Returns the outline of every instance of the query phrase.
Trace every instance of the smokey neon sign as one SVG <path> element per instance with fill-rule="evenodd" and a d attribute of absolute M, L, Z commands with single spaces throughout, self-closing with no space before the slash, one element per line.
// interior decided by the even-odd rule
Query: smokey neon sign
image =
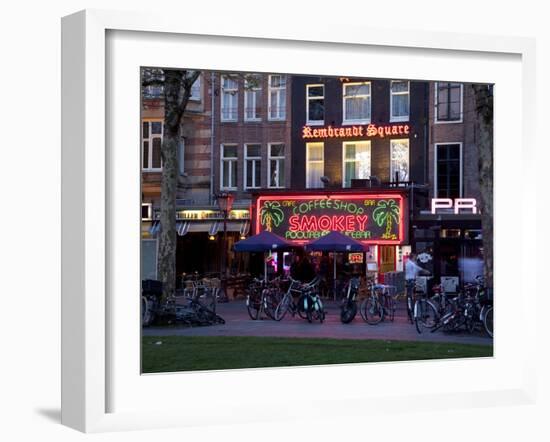
<path fill-rule="evenodd" d="M 391 136 L 408 135 L 410 134 L 410 125 L 406 124 L 384 125 L 369 124 L 367 125 L 354 125 L 339 127 L 328 126 L 326 127 L 319 127 L 303 126 L 302 131 L 302 139 L 325 139 L 338 138 L 361 137 L 376 137 L 383 138 Z"/>
<path fill-rule="evenodd" d="M 292 242 L 300 244 L 319 238 L 331 231 L 338 231 L 352 238 L 365 243 L 390 244 L 401 244 L 404 239 L 404 198 L 399 194 L 346 194 L 324 195 L 291 195 L 261 196 L 257 198 L 256 203 L 255 231 L 268 230 Z"/>

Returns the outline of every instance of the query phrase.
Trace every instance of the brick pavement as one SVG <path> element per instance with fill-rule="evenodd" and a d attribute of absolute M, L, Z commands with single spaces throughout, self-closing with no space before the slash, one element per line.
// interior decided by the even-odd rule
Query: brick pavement
<path fill-rule="evenodd" d="M 407 322 L 404 302 L 399 304 L 394 322 L 386 321 L 382 322 L 377 325 L 370 325 L 364 322 L 359 313 L 351 324 L 342 324 L 339 317 L 339 304 L 332 301 L 324 301 L 327 315 L 324 323 L 315 322 L 311 324 L 297 315 L 293 317 L 288 313 L 282 321 L 278 322 L 267 318 L 260 320 L 251 320 L 247 313 L 245 301 L 241 300 L 236 300 L 226 303 L 217 304 L 217 313 L 225 319 L 226 323 L 222 325 L 195 327 L 176 326 L 170 327 L 148 327 L 143 329 L 143 336 L 167 336 L 171 335 L 192 336 L 259 336 L 282 337 L 332 338 L 341 339 L 371 339 L 446 342 L 492 345 L 493 340 L 480 331 L 470 334 L 463 332 L 446 333 L 442 331 L 431 333 L 418 334 L 414 326 Z"/>

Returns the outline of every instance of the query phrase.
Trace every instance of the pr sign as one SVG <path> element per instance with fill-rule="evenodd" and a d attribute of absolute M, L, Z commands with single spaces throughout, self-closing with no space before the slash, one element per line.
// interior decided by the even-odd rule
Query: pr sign
<path fill-rule="evenodd" d="M 268 230 L 290 241 L 299 244 L 314 240 L 332 231 L 338 231 L 364 243 L 389 244 L 403 244 L 405 228 L 404 218 L 406 214 L 404 206 L 404 199 L 402 195 L 394 193 L 387 194 L 340 194 L 259 196 L 256 201 L 255 206 L 256 211 L 255 232 L 258 233 L 263 230 Z"/>

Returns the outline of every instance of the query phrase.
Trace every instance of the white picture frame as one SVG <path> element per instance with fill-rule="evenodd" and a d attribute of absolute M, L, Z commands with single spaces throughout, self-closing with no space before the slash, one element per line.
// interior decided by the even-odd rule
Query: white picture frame
<path fill-rule="evenodd" d="M 305 405 L 315 410 L 317 416 L 364 416 L 375 413 L 425 409 L 467 408 L 475 401 L 478 406 L 534 403 L 536 386 L 535 323 L 532 316 L 522 329 L 508 326 L 514 312 L 511 298 L 525 310 L 536 301 L 535 280 L 528 277 L 527 257 L 535 255 L 533 241 L 528 241 L 523 226 L 528 226 L 533 212 L 521 211 L 521 207 L 536 207 L 536 189 L 507 182 L 505 177 L 516 159 L 502 153 L 514 147 L 525 162 L 534 155 L 535 49 L 533 39 L 379 29 L 335 24 L 328 33 L 319 28 L 281 23 L 275 28 L 251 23 L 243 26 L 215 21 L 194 13 L 193 21 L 154 14 L 85 10 L 62 19 L 62 424 L 86 432 L 189 426 L 299 418 Z M 137 65 L 180 66 L 168 60 L 178 46 L 189 48 L 186 67 L 274 72 L 337 74 L 337 67 L 353 75 L 435 80 L 495 82 L 495 282 L 497 319 L 494 358 L 402 363 L 368 364 L 183 373 L 141 376 L 139 372 L 139 340 L 139 279 L 132 277 L 139 250 L 140 198 L 119 198 L 129 190 L 118 187 L 124 180 L 134 185 L 139 169 L 139 89 L 135 83 Z M 505 259 L 506 229 L 513 225 L 506 218 L 506 199 L 518 201 L 515 259 Z M 360 379 L 366 375 L 393 379 L 389 390 L 359 383 L 352 391 L 339 391 L 337 383 L 347 377 Z M 292 390 L 311 379 L 324 382 L 322 392 L 290 401 L 277 391 Z M 239 54 L 256 53 L 254 60 L 223 55 L 207 63 L 209 47 L 218 45 Z M 431 388 L 421 390 L 406 379 L 438 379 L 442 372 L 456 381 L 452 384 L 435 382 Z M 271 397 L 255 397 L 251 387 L 269 378 Z M 407 63 L 393 66 L 391 74 L 381 61 L 406 57 Z M 520 263 L 520 278 L 504 285 L 505 276 Z M 137 48 L 147 44 L 156 49 L 151 57 L 140 58 Z M 184 392 L 188 400 L 175 407 L 167 392 L 177 396 Z M 118 120 L 122 97 L 127 112 L 124 120 Z M 118 88 L 121 75 L 128 80 L 126 87 Z M 284 53 L 276 65 L 270 55 Z M 371 67 L 367 68 L 361 59 L 367 53 Z M 331 56 L 331 62 L 323 61 L 323 53 Z M 454 75 L 448 63 L 455 60 Z M 129 267 L 120 267 L 121 258 Z"/>

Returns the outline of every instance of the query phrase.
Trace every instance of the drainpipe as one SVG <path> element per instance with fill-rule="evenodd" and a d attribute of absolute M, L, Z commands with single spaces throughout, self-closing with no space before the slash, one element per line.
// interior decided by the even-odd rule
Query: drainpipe
<path fill-rule="evenodd" d="M 209 204 L 213 206 L 214 177 L 214 120 L 215 112 L 214 114 L 215 96 L 215 76 L 214 72 L 211 72 L 211 147 L 210 170 L 210 185 Z"/>

